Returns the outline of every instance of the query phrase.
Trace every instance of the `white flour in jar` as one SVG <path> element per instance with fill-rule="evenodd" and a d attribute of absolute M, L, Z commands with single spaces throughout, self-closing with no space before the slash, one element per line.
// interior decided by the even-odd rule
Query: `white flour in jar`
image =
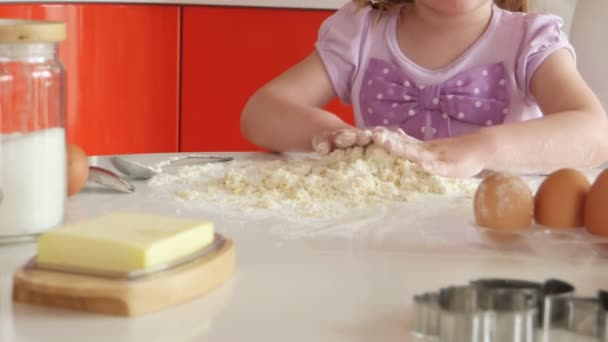
<path fill-rule="evenodd" d="M 62 223 L 64 216 L 65 199 L 67 190 L 65 130 L 61 128 L 51 128 L 24 134 L 22 133 L 0 135 L 2 145 L 0 151 L 0 188 L 3 194 L 0 204 L 0 236 L 12 236 L 41 233 Z"/>
<path fill-rule="evenodd" d="M 451 179 L 430 175 L 413 163 L 386 153 L 382 148 L 372 145 L 368 147 L 356 147 L 344 150 L 337 150 L 320 159 L 309 158 L 297 160 L 255 161 L 234 161 L 226 164 L 220 163 L 181 167 L 174 173 L 166 173 L 155 176 L 147 182 L 151 187 L 168 191 L 178 200 L 190 203 L 196 202 L 207 207 L 222 204 L 228 204 L 239 210 L 246 208 L 264 208 L 275 211 L 283 215 L 295 215 L 309 217 L 328 217 L 337 215 L 350 208 L 369 208 L 384 202 L 407 202 L 415 199 L 422 194 L 460 194 L 471 197 L 477 184 L 469 180 Z"/>

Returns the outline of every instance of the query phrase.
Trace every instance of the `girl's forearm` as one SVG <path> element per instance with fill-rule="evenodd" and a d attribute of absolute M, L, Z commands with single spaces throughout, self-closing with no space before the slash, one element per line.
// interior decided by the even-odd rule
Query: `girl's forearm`
<path fill-rule="evenodd" d="M 498 171 L 525 172 L 550 172 L 563 167 L 580 168 L 595 167 L 608 159 L 608 122 L 604 113 L 593 113 L 582 111 L 573 111 L 552 114 L 542 118 L 528 121 L 491 127 L 483 130 L 483 134 L 488 134 L 491 142 L 491 151 L 487 168 Z"/>
<path fill-rule="evenodd" d="M 241 120 L 241 131 L 248 140 L 261 147 L 275 152 L 307 152 L 312 151 L 312 138 L 319 133 L 352 127 L 333 114 L 321 109 L 295 103 L 281 97 L 268 93 L 261 92 L 253 97 L 245 107 Z"/>

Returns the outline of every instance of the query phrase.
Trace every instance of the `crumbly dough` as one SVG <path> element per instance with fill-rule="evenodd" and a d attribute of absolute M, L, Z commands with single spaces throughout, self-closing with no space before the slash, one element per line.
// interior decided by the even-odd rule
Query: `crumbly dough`
<path fill-rule="evenodd" d="M 279 208 L 286 204 L 309 216 L 322 209 L 323 202 L 338 201 L 349 207 L 367 207 L 387 201 L 409 201 L 421 194 L 429 193 L 438 194 L 462 194 L 472 196 L 476 185 L 470 180 L 449 179 L 429 174 L 413 163 L 389 154 L 379 146 L 370 145 L 366 147 L 356 147 L 335 151 L 319 159 L 263 161 L 237 161 L 221 166 L 217 164 L 183 167 L 176 175 L 164 174 L 157 176 L 150 180 L 150 184 L 158 186 L 174 182 L 184 184 L 188 178 L 198 183 L 192 183 L 195 187 L 178 191 L 177 196 L 183 200 L 209 199 L 222 192 L 235 196 L 250 205 L 267 208 Z M 205 177 L 203 168 L 213 168 L 217 176 L 217 167 L 224 167 L 226 171 L 218 175 L 215 180 L 201 187 L 200 180 L 195 181 L 195 177 Z"/>

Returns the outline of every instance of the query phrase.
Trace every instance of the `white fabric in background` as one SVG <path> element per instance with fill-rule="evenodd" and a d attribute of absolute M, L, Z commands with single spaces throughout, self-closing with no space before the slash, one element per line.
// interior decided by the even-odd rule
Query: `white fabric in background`
<path fill-rule="evenodd" d="M 579 0 L 529 0 L 529 12 L 539 12 L 552 13 L 560 16 L 564 21 L 564 30 L 569 33 L 572 25 L 572 23 L 574 14 Z M 584 1 L 596 1 L 594 0 L 581 0 Z"/>
<path fill-rule="evenodd" d="M 606 111 L 608 111 L 608 6 L 608 0 L 580 0 L 575 13 L 570 36 L 572 43 L 577 51 L 578 59 L 578 67 L 582 75 L 601 100 Z M 601 165 L 608 168 L 608 162 Z"/>
<path fill-rule="evenodd" d="M 577 50 L 578 60 L 578 66 L 583 76 L 600 98 L 605 108 L 608 110 L 608 0 L 580 0 L 575 13 L 570 36 L 572 43 Z"/>

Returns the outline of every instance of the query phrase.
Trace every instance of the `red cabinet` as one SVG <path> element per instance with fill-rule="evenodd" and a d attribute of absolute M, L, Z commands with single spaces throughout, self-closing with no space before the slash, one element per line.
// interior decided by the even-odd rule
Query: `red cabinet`
<path fill-rule="evenodd" d="M 62 44 L 60 54 L 67 71 L 67 127 L 68 141 L 80 144 L 89 155 L 122 153 L 171 152 L 178 151 L 179 119 L 179 64 L 180 42 L 180 6 L 85 4 L 9 4 L 0 6 L 0 17 L 9 18 L 42 19 L 60 20 L 66 22 L 68 29 L 68 40 Z"/>
<path fill-rule="evenodd" d="M 243 138 L 240 132 L 240 114 L 248 98 L 262 85 L 310 53 L 314 48 L 319 26 L 333 11 L 323 10 L 164 5 L 82 4 L 30 4 L 0 4 L 0 17 L 61 20 L 67 23 L 69 37 L 61 46 L 60 53 L 67 70 L 67 119 L 68 141 L 82 145 L 89 155 L 191 151 L 245 151 L 258 149 Z M 353 122 L 351 110 L 335 100 L 327 108 L 349 122 Z"/>
<path fill-rule="evenodd" d="M 287 9 L 185 6 L 183 11 L 181 111 L 180 151 L 241 151 L 258 149 L 245 140 L 240 133 L 240 114 L 248 99 L 257 89 L 284 70 L 309 54 L 314 48 L 319 26 L 333 11 Z M 352 123 L 351 111 L 336 101 L 329 105 L 330 110 Z"/>

